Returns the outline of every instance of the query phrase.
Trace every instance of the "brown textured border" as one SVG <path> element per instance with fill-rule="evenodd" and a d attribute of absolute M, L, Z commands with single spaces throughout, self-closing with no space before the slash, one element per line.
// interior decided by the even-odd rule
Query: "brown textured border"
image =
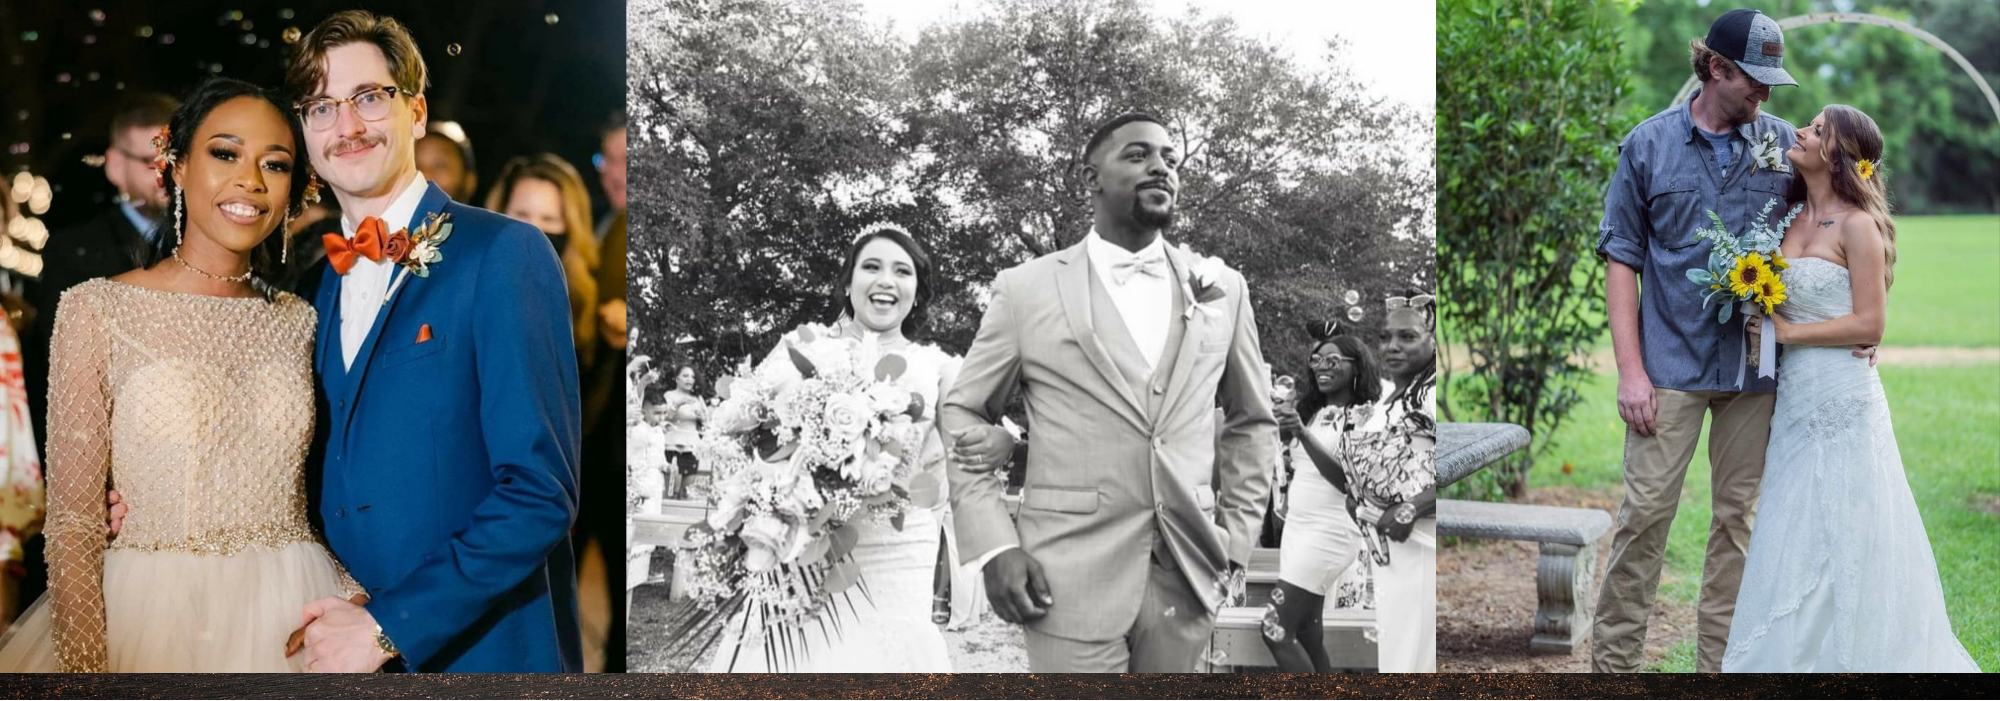
<path fill-rule="evenodd" d="M 1565 675 L 1543 674 L 1342 675 L 1010 675 L 988 674 L 936 675 L 612 675 L 460 675 L 335 676 L 325 675 L 0 675 L 0 698 L 140 698 L 160 696 L 187 698 L 786 698 L 1656 698 L 1974 698 L 1985 688 L 1974 675 Z"/>

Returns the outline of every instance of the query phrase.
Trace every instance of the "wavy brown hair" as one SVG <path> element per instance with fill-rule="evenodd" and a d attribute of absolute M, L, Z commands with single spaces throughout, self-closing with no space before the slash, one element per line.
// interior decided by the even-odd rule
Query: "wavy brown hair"
<path fill-rule="evenodd" d="M 357 42 L 373 44 L 382 52 L 398 89 L 406 96 L 415 97 L 424 93 L 428 84 L 427 67 L 417 46 L 407 28 L 392 18 L 360 10 L 348 10 L 334 13 L 316 26 L 299 41 L 285 63 L 285 83 L 293 99 L 300 100 L 315 96 L 326 75 L 326 55 L 331 49 Z"/>
<path fill-rule="evenodd" d="M 1893 268 L 1896 261 L 1896 231 L 1892 216 L 1892 208 L 1881 163 L 1884 145 L 1882 134 L 1873 119 L 1859 110 L 1850 106 L 1835 104 L 1824 107 L 1826 137 L 1821 140 L 1820 155 L 1830 168 L 1832 193 L 1842 202 L 1866 212 L 1878 225 L 1885 245 L 1885 287 L 1893 285 Z M 1789 206 L 1804 202 L 1807 196 L 1805 178 L 1794 177 L 1786 197 Z M 1863 180 L 1856 166 L 1864 159 L 1872 164 L 1871 176 Z"/>

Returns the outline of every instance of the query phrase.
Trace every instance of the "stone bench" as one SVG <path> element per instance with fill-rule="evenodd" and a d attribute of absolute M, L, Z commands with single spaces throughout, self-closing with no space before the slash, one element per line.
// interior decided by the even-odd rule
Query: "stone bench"
<path fill-rule="evenodd" d="M 1218 613 L 1211 642 L 1212 653 L 1219 654 L 1218 663 L 1226 666 L 1275 668 L 1277 664 L 1263 641 L 1262 625 L 1265 608 L 1258 606 L 1225 607 Z M 1329 658 L 1336 668 L 1353 669 L 1375 669 L 1379 667 L 1377 644 L 1368 638 L 1376 623 L 1375 612 L 1371 610 L 1337 609 L 1329 607 L 1323 611 L 1323 638 Z"/>
<path fill-rule="evenodd" d="M 1257 548 L 1252 551 L 1246 574 L 1246 596 L 1242 606 L 1226 608 L 1218 614 L 1212 644 L 1214 650 L 1224 654 L 1218 664 L 1238 667 L 1277 667 L 1262 639 L 1262 619 L 1272 591 L 1279 579 L 1279 549 Z M 1366 637 L 1376 621 L 1374 610 L 1334 609 L 1331 600 L 1323 611 L 1323 638 L 1330 659 L 1337 669 L 1374 669 L 1378 667 L 1377 645 Z"/>
<path fill-rule="evenodd" d="M 1524 428 L 1516 424 L 1443 422 L 1438 425 L 1438 439 L 1435 456 L 1438 488 L 1442 489 L 1488 466 L 1502 458 L 1529 445 L 1532 435 Z"/>
<path fill-rule="evenodd" d="M 1537 573 L 1537 607 L 1530 644 L 1531 651 L 1570 654 L 1587 634 L 1594 604 L 1595 541 L 1614 525 L 1611 516 L 1602 510 L 1592 509 L 1441 499 L 1438 506 L 1438 535 L 1444 536 L 1531 541 L 1541 544 Z"/>
<path fill-rule="evenodd" d="M 664 500 L 661 514 L 628 514 L 628 548 L 641 546 L 672 547 L 680 544 L 687 528 L 706 519 L 706 506 L 704 502 L 689 500 Z M 628 557 L 626 587 L 628 594 L 628 618 L 630 613 L 629 600 L 633 589 L 647 582 L 650 568 L 650 549 L 643 554 Z M 674 597 L 685 591 L 687 571 L 677 563 L 670 587 Z"/>

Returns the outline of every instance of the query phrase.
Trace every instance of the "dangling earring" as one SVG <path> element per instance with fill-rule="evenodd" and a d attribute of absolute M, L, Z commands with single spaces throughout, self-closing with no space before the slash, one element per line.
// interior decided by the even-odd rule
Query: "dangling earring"
<path fill-rule="evenodd" d="M 277 234 L 281 236 L 281 266 L 288 266 L 289 236 L 289 231 L 291 223 L 295 220 L 296 216 L 288 216 L 279 229 Z"/>
<path fill-rule="evenodd" d="M 175 201 L 175 220 L 176 243 L 177 247 L 184 243 L 183 223 L 184 217 L 184 192 L 176 188 Z"/>

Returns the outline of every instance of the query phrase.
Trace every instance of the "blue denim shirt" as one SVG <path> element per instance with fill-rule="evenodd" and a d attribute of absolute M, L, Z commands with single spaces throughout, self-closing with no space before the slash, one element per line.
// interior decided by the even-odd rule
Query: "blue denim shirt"
<path fill-rule="evenodd" d="M 1785 213 L 1783 199 L 1792 175 L 1757 166 L 1751 148 L 1766 133 L 1776 132 L 1778 149 L 1789 149 L 1795 142 L 1795 128 L 1782 119 L 1764 113 L 1753 123 L 1738 126 L 1732 144 L 1732 164 L 1725 175 L 1709 142 L 1701 136 L 1690 115 L 1691 100 L 1658 113 L 1633 129 L 1621 143 L 1618 165 L 1606 195 L 1596 253 L 1636 269 L 1640 277 L 1640 339 L 1644 365 L 1653 386 L 1684 391 L 1724 390 L 1775 391 L 1776 380 L 1756 377 L 1755 370 L 1738 371 L 1746 366 L 1745 334 L 1740 313 L 1728 323 L 1717 323 L 1715 307 L 1702 307 L 1706 289 L 1687 280 L 1686 270 L 1705 267 L 1712 244 L 1693 238 L 1696 230 L 1710 225 L 1706 212 L 1715 211 L 1735 235 L 1747 230 L 1769 199 L 1781 200 L 1771 213 L 1772 224 Z"/>

